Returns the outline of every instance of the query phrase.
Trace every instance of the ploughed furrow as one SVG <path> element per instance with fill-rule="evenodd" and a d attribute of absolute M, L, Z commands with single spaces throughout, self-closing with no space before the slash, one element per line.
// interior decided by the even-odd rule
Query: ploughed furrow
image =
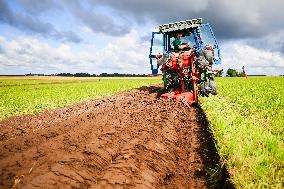
<path fill-rule="evenodd" d="M 0 122 L 0 188 L 10 188 L 14 185 L 17 188 L 140 188 L 210 188 L 206 179 L 207 160 L 202 153 L 204 146 L 204 129 L 198 118 L 199 111 L 195 108 L 189 108 L 180 103 L 163 99 L 157 97 L 157 87 L 146 87 L 124 92 L 108 98 L 86 102 L 60 109 L 45 112 L 35 115 L 12 117 Z"/>

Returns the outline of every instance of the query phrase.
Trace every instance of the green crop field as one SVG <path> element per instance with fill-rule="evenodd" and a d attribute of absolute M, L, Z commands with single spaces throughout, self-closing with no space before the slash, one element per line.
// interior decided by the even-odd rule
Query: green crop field
<path fill-rule="evenodd" d="M 218 95 L 207 98 L 201 98 L 201 106 L 204 110 L 210 123 L 211 130 L 216 142 L 217 149 L 221 159 L 222 166 L 226 166 L 230 174 L 230 178 L 237 188 L 283 188 L 284 178 L 284 89 L 284 77 L 248 77 L 248 79 L 242 78 L 217 78 L 216 81 L 218 91 Z M 13 115 L 27 114 L 39 112 L 46 109 L 62 107 L 82 101 L 99 98 L 112 95 L 117 92 L 152 84 L 161 83 L 161 78 L 71 78 L 49 77 L 40 78 L 32 77 L 6 78 L 0 77 L 0 120 Z"/>
<path fill-rule="evenodd" d="M 79 82 L 77 83 L 87 82 L 91 82 L 95 80 L 96 79 L 72 79 L 74 78 L 68 79 L 33 79 L 4 79 L 6 80 L 0 78 L 0 87 L 6 86 L 19 85 L 29 85 L 46 84 L 53 84 L 70 83 L 74 83 Z"/>
<path fill-rule="evenodd" d="M 239 188 L 283 188 L 284 182 L 284 77 L 248 77 L 248 79 L 242 78 L 217 78 L 216 82 L 219 95 L 206 98 L 202 98 L 202 107 L 205 111 L 210 123 L 213 134 L 216 140 L 218 152 L 224 165 L 226 165 L 231 177 L 233 183 Z"/>
<path fill-rule="evenodd" d="M 14 115 L 35 113 L 46 109 L 63 107 L 70 104 L 76 103 L 81 101 L 99 98 L 106 96 L 109 96 L 121 91 L 161 82 L 161 78 L 91 78 L 74 78 L 66 79 L 53 77 L 49 78 L 39 78 L 33 79 L 33 77 L 23 78 L 16 78 L 10 79 L 9 77 L 3 78 L 0 78 L 0 120 L 8 117 Z"/>

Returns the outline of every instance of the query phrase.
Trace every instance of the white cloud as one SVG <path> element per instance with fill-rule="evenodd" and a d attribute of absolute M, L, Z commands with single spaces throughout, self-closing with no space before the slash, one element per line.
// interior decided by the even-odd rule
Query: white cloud
<path fill-rule="evenodd" d="M 273 52 L 260 49 L 253 46 L 248 45 L 245 41 L 234 41 L 228 42 L 223 45 L 221 50 L 222 54 L 222 58 L 223 58 L 221 67 L 225 70 L 229 68 L 233 68 L 241 71 L 243 65 L 247 73 L 248 74 L 252 74 L 263 75 L 261 74 L 270 75 L 284 75 L 284 59 L 282 55 L 279 51 Z"/>
<path fill-rule="evenodd" d="M 99 48 L 92 44 L 85 44 L 79 49 L 75 49 L 66 43 L 55 47 L 38 39 L 29 37 L 19 37 L 13 40 L 9 41 L 0 36 L 0 74 L 16 74 L 37 73 L 44 73 L 49 74 L 53 73 L 68 72 L 74 73 L 79 72 L 85 72 L 98 74 L 103 72 L 112 73 L 135 73 L 146 74 L 151 72 L 148 57 L 149 45 L 149 41 L 141 41 L 138 31 L 132 30 L 129 34 L 119 37 L 112 37 L 108 38 L 105 47 Z M 248 74 L 284 75 L 284 59 L 282 54 L 278 51 L 273 52 L 260 49 L 254 46 L 249 45 L 246 41 L 232 41 L 230 42 L 225 42 L 221 47 L 222 63 L 219 67 L 226 69 L 230 68 L 234 68 L 240 71 L 244 65 Z"/>
<path fill-rule="evenodd" d="M 44 73 L 48 74 L 52 73 L 67 72 L 75 73 L 77 72 L 100 73 L 104 72 L 111 73 L 119 72 L 117 73 L 150 73 L 150 68 L 148 58 L 149 43 L 141 42 L 136 31 L 131 31 L 130 33 L 122 37 L 115 37 L 107 43 L 106 48 L 98 49 L 93 45 L 87 45 L 80 50 L 75 51 L 67 44 L 63 44 L 57 47 L 53 47 L 46 43 L 34 38 L 28 37 L 19 37 L 11 41 L 7 41 L 1 36 L 1 45 L 3 52 L 0 56 L 0 74 L 24 74 L 32 72 L 33 73 Z"/>

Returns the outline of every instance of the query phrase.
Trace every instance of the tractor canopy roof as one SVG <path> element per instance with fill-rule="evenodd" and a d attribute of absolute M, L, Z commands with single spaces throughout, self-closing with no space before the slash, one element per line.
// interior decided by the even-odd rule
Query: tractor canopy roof
<path fill-rule="evenodd" d="M 159 32 L 164 33 L 177 33 L 187 31 L 185 30 L 190 30 L 199 26 L 202 24 L 202 18 L 197 18 L 199 19 L 194 19 L 182 21 L 166 24 L 160 25 L 158 26 Z"/>

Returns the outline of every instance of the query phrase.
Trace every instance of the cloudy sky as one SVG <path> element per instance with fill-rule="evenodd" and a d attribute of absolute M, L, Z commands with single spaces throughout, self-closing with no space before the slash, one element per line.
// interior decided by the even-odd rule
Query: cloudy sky
<path fill-rule="evenodd" d="M 277 75 L 284 74 L 284 15 L 283 11 L 284 5 L 284 0 L 240 0 L 236 1 L 220 0 L 112 0 L 0 0 L 0 74 L 12 74 L 43 73 L 48 74 L 66 72 L 74 73 L 78 72 L 99 73 L 105 72 L 110 73 L 136 73 L 143 74 L 151 73 L 148 57 L 151 33 L 157 25 L 177 21 L 202 17 L 204 22 L 209 22 L 214 31 L 221 48 L 222 63 L 221 68 L 234 68 L 240 70 L 244 65 L 248 74 L 258 74 Z"/>

